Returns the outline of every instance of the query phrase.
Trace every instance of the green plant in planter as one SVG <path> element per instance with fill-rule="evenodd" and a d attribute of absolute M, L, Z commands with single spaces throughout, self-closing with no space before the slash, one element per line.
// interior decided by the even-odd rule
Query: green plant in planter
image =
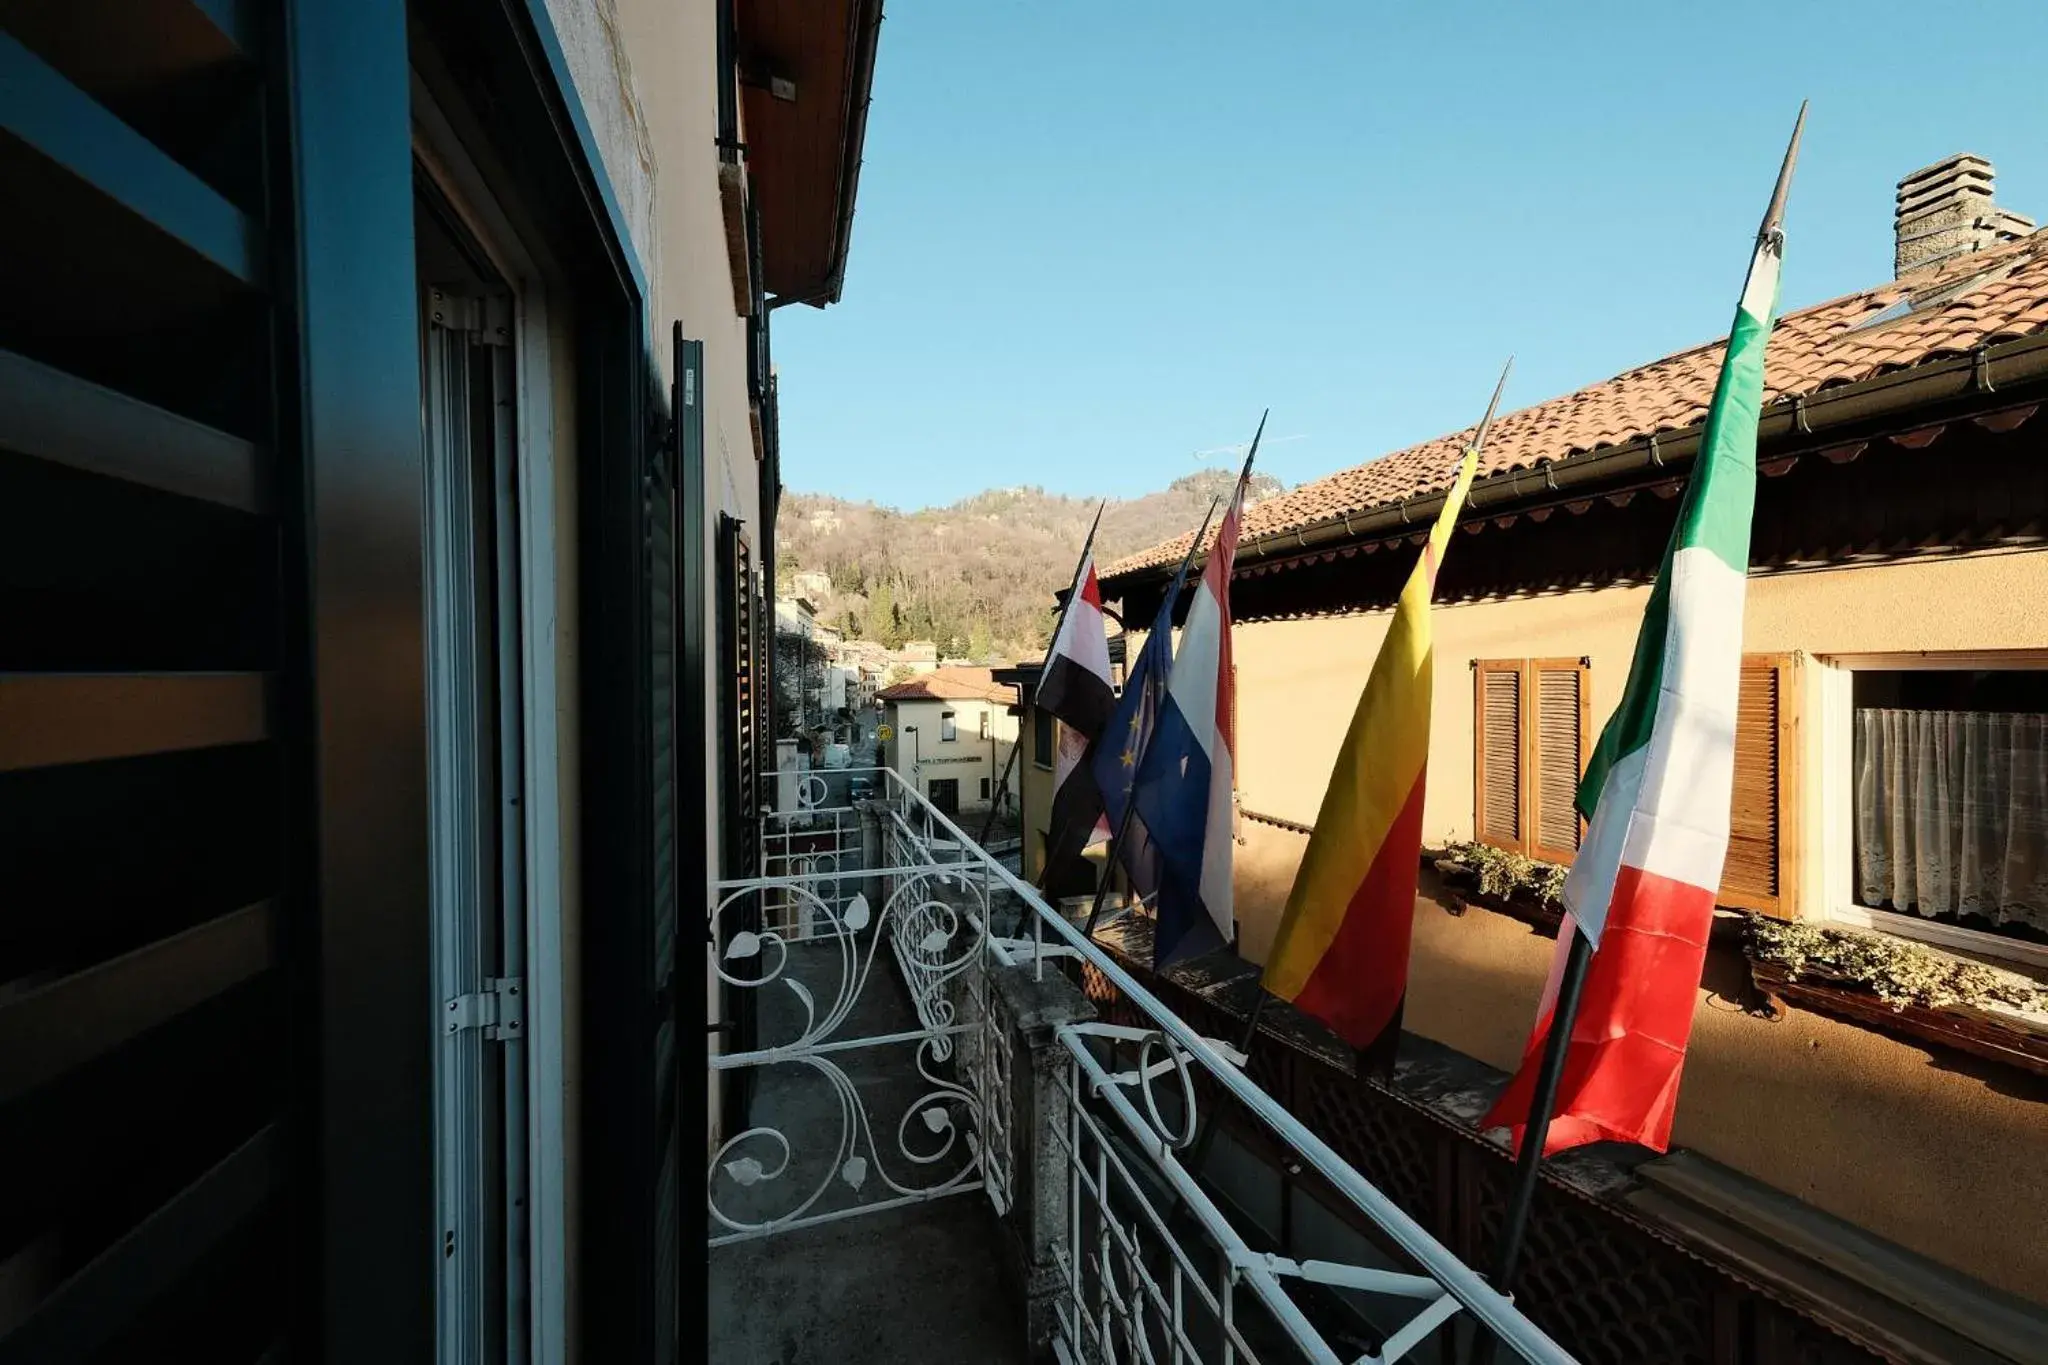
<path fill-rule="evenodd" d="M 1448 858 L 1470 869 L 1476 877 L 1481 894 L 1510 900 L 1518 891 L 1525 891 L 1543 904 L 1560 904 L 1564 881 L 1568 872 L 1567 867 L 1531 859 L 1520 854 L 1477 843 L 1462 843 L 1449 846 L 1444 852 Z"/>
<path fill-rule="evenodd" d="M 1870 992 L 1899 1012 L 1911 1004 L 1933 1008 L 1959 1004 L 1979 1007 L 1995 1004 L 2048 1013 L 2048 991 L 2013 973 L 1941 954 L 1906 940 L 1875 934 L 1749 915 L 1744 931 L 1748 952 L 1758 960 L 1782 966 L 1793 979 L 1807 974 Z"/>

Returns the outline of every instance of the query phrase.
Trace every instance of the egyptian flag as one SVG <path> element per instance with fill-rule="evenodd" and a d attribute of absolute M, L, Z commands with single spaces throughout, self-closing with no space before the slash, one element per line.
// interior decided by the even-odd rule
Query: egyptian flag
<path fill-rule="evenodd" d="M 1248 459 L 1190 604 L 1165 695 L 1132 792 L 1136 815 L 1144 822 L 1157 855 L 1159 868 L 1154 964 L 1157 968 L 1227 946 L 1234 937 L 1233 867 L 1235 846 L 1233 692 L 1229 591 L 1250 468 Z"/>
<path fill-rule="evenodd" d="M 1091 744 L 1101 735 L 1117 703 L 1110 677 L 1106 630 L 1092 551 L 1084 554 L 1064 616 L 1047 656 L 1033 704 L 1059 721 L 1055 764 L 1055 786 L 1048 831 L 1047 862 L 1041 874 L 1041 889 L 1054 897 L 1089 894 L 1095 889 L 1096 871 L 1081 853 L 1099 838 L 1106 838 L 1103 799 L 1086 759 Z"/>
<path fill-rule="evenodd" d="M 1391 1064 L 1405 994 L 1420 857 L 1434 674 L 1430 603 L 1438 571 L 1475 472 L 1479 452 L 1476 443 L 1466 450 L 1449 493 L 1400 597 L 1340 750 L 1264 972 L 1264 989 L 1329 1025 L 1334 1032 L 1384 1066 Z"/>
<path fill-rule="evenodd" d="M 1626 688 L 1588 763 L 1576 801 L 1589 826 L 1563 890 L 1568 911 L 1537 1020 L 1520 1068 L 1485 1120 L 1485 1127 L 1508 1126 L 1519 1149 L 1573 933 L 1585 934 L 1593 950 L 1567 1045 L 1554 1115 L 1545 1134 L 1544 1153 L 1607 1139 L 1666 1151 L 1729 837 L 1746 581 L 1756 480 L 1755 456 L 1768 341 L 1777 298 L 1783 243 L 1779 220 L 1799 135 L 1797 127 L 1750 264 L 1701 443 L 1643 619 Z"/>

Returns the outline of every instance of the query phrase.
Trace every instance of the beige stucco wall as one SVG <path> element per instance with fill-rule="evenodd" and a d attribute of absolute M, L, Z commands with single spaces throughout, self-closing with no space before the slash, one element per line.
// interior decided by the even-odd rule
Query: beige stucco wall
<path fill-rule="evenodd" d="M 1739 956 L 1716 952 L 1702 990 L 1673 1140 L 1992 1284 L 2048 1304 L 2048 1242 L 2037 1231 L 2048 1204 L 2048 1085 L 2038 1078 L 1799 1010 L 1777 1024 L 1746 1015 L 1736 1003 L 1747 977 Z M 1755 577 L 1750 582 L 1744 649 L 1816 656 L 1931 651 L 1987 651 L 2048 648 L 2048 552 L 2031 552 Z M 1244 624 L 1237 627 L 1240 792 L 1245 807 L 1312 824 L 1336 749 L 1385 626 L 1384 613 L 1336 619 Z M 1436 608 L 1437 675 L 1425 833 L 1432 840 L 1470 837 L 1472 816 L 1472 659 L 1589 656 L 1596 727 L 1614 707 L 1624 682 L 1647 589 L 1633 588 Z M 1457 919 L 1427 900 L 1418 907 L 1405 1027 L 1505 1070 L 1517 1064 L 1553 946 L 1520 922 L 1475 908 Z M 1248 819 L 1238 853 L 1237 898 L 1246 956 L 1264 960 L 1306 839 L 1300 834 Z M 1809 792 L 1798 837 L 1817 849 L 1818 792 Z"/>
<path fill-rule="evenodd" d="M 1699 999 L 1673 1136 L 1674 1144 L 1692 1149 L 2002 1289 L 2048 1304 L 2048 1239 L 2038 1233 L 2048 1202 L 2048 1082 L 2007 1067 L 1927 1048 L 1796 1008 L 1780 1023 L 1752 1017 L 1737 1004 L 1747 972 L 1738 955 L 1718 952 L 1710 960 Z M 1417 906 L 1404 1028 L 1507 1071 L 1519 1062 L 1554 944 L 1522 922 L 1475 907 L 1456 918 L 1426 897 Z M 1307 839 L 1298 833 L 1247 821 L 1237 874 L 1239 912 L 1247 923 L 1270 924 L 1285 896 Z M 1271 929 L 1257 945 L 1262 958 Z"/>
<path fill-rule="evenodd" d="M 1023 818 L 1021 868 L 1024 879 L 1035 884 L 1042 870 L 1044 846 L 1048 836 L 1055 775 L 1052 767 L 1036 762 L 1033 711 L 1027 700 L 1018 722 L 1021 740 L 1027 748 L 1017 762 L 1021 814 Z"/>
<path fill-rule="evenodd" d="M 2037 551 L 1760 576 L 1750 580 L 1745 622 L 1745 651 L 1831 654 L 2048 648 L 2048 552 Z M 1239 735 L 1235 760 L 1245 807 L 1312 824 L 1341 739 L 1386 628 L 1386 612 L 1314 620 L 1242 623 L 1235 628 Z M 1472 660 L 1585 656 L 1591 660 L 1592 714 L 1596 731 L 1615 706 L 1624 685 L 1648 588 L 1637 587 L 1441 606 L 1433 611 L 1436 675 L 1424 833 L 1429 841 L 1470 838 L 1473 806 Z"/>

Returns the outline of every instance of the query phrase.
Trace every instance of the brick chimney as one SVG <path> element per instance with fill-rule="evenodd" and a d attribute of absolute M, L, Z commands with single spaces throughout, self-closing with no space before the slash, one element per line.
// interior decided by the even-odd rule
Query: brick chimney
<path fill-rule="evenodd" d="M 1973 154 L 1959 153 L 1905 176 L 1897 185 L 1895 217 L 1895 274 L 1902 277 L 2031 233 L 2036 225 L 2031 219 L 1997 206 L 1993 201 L 1994 169 L 1990 162 Z"/>

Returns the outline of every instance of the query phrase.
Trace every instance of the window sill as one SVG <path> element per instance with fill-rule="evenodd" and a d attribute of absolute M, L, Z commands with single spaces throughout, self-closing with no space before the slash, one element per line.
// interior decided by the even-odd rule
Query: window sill
<path fill-rule="evenodd" d="M 1988 959 L 2001 959 L 2037 968 L 2048 968 L 2048 945 L 1986 932 L 1910 915 L 1850 905 L 1833 907 L 1826 918 L 1829 923 L 1889 934 Z"/>
<path fill-rule="evenodd" d="M 1920 1042 L 1931 1042 L 2048 1077 L 2048 1017 L 1999 1008 L 1964 1005 L 1928 1006 L 1909 1004 L 1897 1009 L 1865 989 L 1840 981 L 1809 965 L 1796 979 L 1784 965 L 1749 957 L 1752 980 L 1776 1018 L 1790 1004 Z"/>

